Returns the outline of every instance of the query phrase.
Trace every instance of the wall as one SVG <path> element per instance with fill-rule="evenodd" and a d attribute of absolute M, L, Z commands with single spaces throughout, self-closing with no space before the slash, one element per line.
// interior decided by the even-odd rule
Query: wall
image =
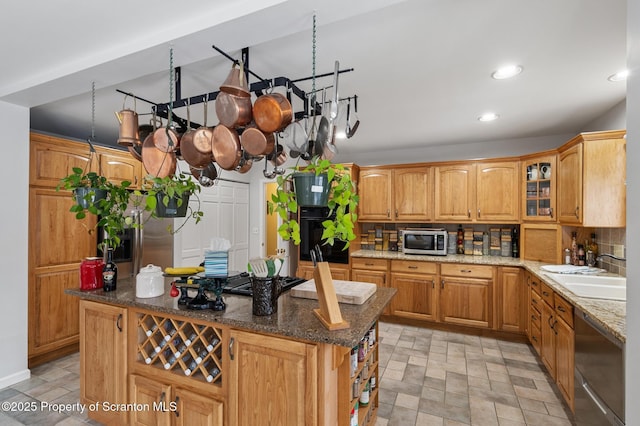
<path fill-rule="evenodd" d="M 28 378 L 30 374 L 27 365 L 27 348 L 28 264 L 28 217 L 26 213 L 28 208 L 29 118 L 29 109 L 0 101 L 0 126 L 5 129 L 4 146 L 12 161 L 6 161 L 0 169 L 0 180 L 10 185 L 4 188 L 4 195 L 9 197 L 0 212 L 1 233 L 3 243 L 0 247 L 0 267 L 3 271 L 2 295 L 0 302 L 0 339 L 3 348 L 0 366 L 0 389 Z M 8 208 L 15 205 L 14 209 Z"/>
<path fill-rule="evenodd" d="M 586 125 L 584 127 L 581 131 L 585 132 L 611 130 L 626 129 L 626 99 L 625 99 L 614 106 L 604 114 Z"/>
<path fill-rule="evenodd" d="M 631 425 L 640 423 L 640 388 L 640 364 L 638 360 L 640 356 L 640 294 L 640 262 L 637 261 L 640 255 L 640 247 L 638 237 L 640 233 L 640 220 L 637 214 L 627 214 L 627 234 L 636 238 L 627 238 L 627 258 L 632 260 L 626 266 L 627 279 L 630 284 L 627 288 L 627 315 L 626 319 L 627 331 L 625 375 L 626 397 L 626 424 Z M 627 66 L 630 71 L 630 76 L 627 82 L 627 192 L 627 212 L 640 212 L 640 168 L 636 166 L 640 156 L 640 85 L 640 2 L 634 1 L 627 1 Z"/>

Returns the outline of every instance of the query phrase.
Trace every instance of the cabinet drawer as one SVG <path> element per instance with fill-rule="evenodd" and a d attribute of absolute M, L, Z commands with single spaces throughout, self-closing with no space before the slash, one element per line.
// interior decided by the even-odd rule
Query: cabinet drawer
<path fill-rule="evenodd" d="M 534 348 L 538 354 L 540 354 L 541 342 L 541 329 L 535 326 L 534 326 L 532 327 L 531 328 L 531 343 Z"/>
<path fill-rule="evenodd" d="M 396 272 L 415 272 L 431 274 L 437 274 L 437 265 L 436 263 L 416 261 L 396 260 L 391 260 L 391 271 Z"/>
<path fill-rule="evenodd" d="M 573 306 L 563 298 L 556 293 L 554 297 L 556 314 L 561 318 L 573 329 Z"/>
<path fill-rule="evenodd" d="M 443 263 L 441 266 L 441 275 L 452 276 L 466 277 L 481 278 L 493 278 L 493 267 L 484 265 L 458 264 L 447 264 Z"/>
<path fill-rule="evenodd" d="M 531 293 L 531 306 L 540 312 L 542 309 L 542 305 L 543 301 L 541 297 L 538 293 L 532 292 Z"/>
<path fill-rule="evenodd" d="M 536 308 L 532 309 L 531 308 L 530 319 L 532 327 L 537 327 L 539 330 L 541 327 L 541 315 L 540 313 Z"/>
<path fill-rule="evenodd" d="M 387 259 L 359 258 L 352 258 L 351 263 L 352 269 L 378 270 L 387 271 Z"/>
<path fill-rule="evenodd" d="M 531 276 L 531 282 L 530 280 L 531 288 L 532 290 L 539 295 L 541 294 L 541 284 L 540 280 L 536 277 L 532 275 Z"/>
<path fill-rule="evenodd" d="M 540 283 L 541 285 L 541 292 L 540 294 L 542 298 L 548 305 L 553 307 L 555 306 L 553 298 L 554 292 L 549 286 L 544 283 Z"/>

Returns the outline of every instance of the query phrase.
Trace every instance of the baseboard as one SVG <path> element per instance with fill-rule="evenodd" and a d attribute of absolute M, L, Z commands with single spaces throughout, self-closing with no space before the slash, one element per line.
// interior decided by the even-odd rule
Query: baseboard
<path fill-rule="evenodd" d="M 0 390 L 30 378 L 31 374 L 29 369 L 26 369 L 10 375 L 5 377 L 0 378 Z"/>

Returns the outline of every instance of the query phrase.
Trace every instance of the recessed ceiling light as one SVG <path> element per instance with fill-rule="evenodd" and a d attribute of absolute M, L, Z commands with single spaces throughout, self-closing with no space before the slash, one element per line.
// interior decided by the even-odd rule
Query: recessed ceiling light
<path fill-rule="evenodd" d="M 485 113 L 478 117 L 478 120 L 482 122 L 488 122 L 493 121 L 499 118 L 499 115 L 495 113 L 491 112 L 487 112 L 489 113 Z"/>
<path fill-rule="evenodd" d="M 501 79 L 505 79 L 513 77 L 519 74 L 523 71 L 523 67 L 519 65 L 510 65 L 499 68 L 491 74 L 492 78 L 500 80 Z"/>
<path fill-rule="evenodd" d="M 609 76 L 608 79 L 609 81 L 614 82 L 622 81 L 626 81 L 627 78 L 629 74 L 629 70 L 625 69 Z"/>

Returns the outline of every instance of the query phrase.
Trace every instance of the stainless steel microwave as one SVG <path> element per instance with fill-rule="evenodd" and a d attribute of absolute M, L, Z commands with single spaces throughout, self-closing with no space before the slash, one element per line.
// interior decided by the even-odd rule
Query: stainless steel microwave
<path fill-rule="evenodd" d="M 423 228 L 408 229 L 400 230 L 399 241 L 399 251 L 406 254 L 441 255 L 447 255 L 447 232 L 445 229 Z"/>

